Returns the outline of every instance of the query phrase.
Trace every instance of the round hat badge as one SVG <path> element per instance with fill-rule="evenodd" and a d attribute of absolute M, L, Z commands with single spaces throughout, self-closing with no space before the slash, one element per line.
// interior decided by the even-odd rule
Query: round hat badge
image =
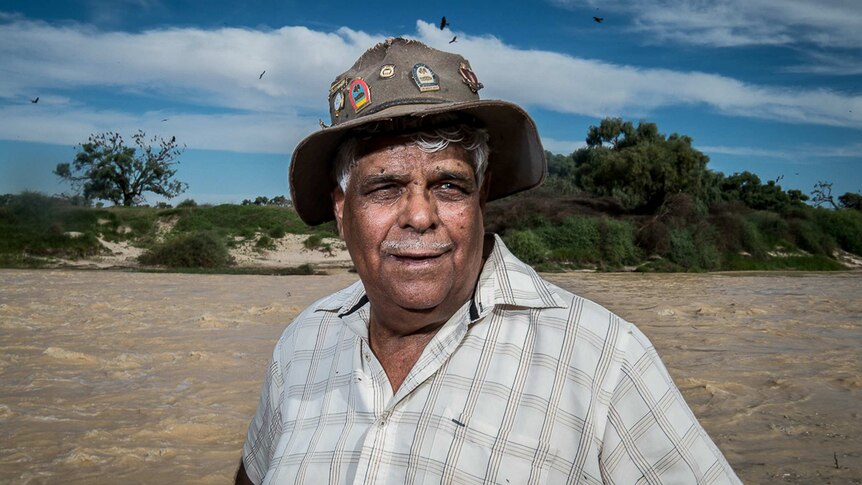
<path fill-rule="evenodd" d="M 381 67 L 379 74 L 380 78 L 387 79 L 393 77 L 395 73 L 395 64 L 389 64 Z"/>

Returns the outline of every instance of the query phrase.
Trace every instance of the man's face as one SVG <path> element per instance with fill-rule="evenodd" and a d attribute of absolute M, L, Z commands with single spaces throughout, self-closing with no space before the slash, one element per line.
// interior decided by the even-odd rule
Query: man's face
<path fill-rule="evenodd" d="M 334 208 L 339 230 L 373 305 L 392 306 L 405 310 L 423 312 L 446 319 L 471 296 L 482 264 L 484 189 L 478 186 L 467 152 L 459 146 L 451 145 L 440 152 L 426 153 L 404 138 L 388 137 L 373 140 L 357 158 L 357 164 L 352 170 L 346 194 L 338 187 L 333 193 Z"/>

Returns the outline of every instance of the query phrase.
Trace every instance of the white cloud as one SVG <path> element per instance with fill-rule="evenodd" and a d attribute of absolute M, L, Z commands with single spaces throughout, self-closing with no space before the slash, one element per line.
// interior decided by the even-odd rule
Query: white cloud
<path fill-rule="evenodd" d="M 579 58 L 555 52 L 516 49 L 493 37 L 471 37 L 460 34 L 457 50 L 467 57 L 487 89 L 481 93 L 490 97 L 512 100 L 527 106 L 539 107 L 553 111 L 600 117 L 621 114 L 640 116 L 660 107 L 704 105 L 723 114 L 790 122 L 856 127 L 862 127 L 862 97 L 824 90 L 810 90 L 752 85 L 729 77 L 707 73 L 676 71 L 665 69 L 648 69 Z M 442 32 L 433 25 L 419 21 L 417 25 L 420 39 L 438 48 L 446 48 L 449 38 L 449 32 Z"/>
<path fill-rule="evenodd" d="M 618 0 L 552 0 L 555 4 L 566 7 L 585 5 L 600 7 L 607 15 L 632 16 L 634 28 L 661 40 L 669 40 L 690 44 L 728 47 L 746 45 L 782 45 L 808 43 L 823 47 L 846 47 L 858 49 L 862 44 L 862 3 L 857 0 L 732 0 L 701 1 L 697 0 L 645 0 L 637 2 Z"/>
<path fill-rule="evenodd" d="M 836 158 L 845 158 L 856 159 L 862 155 L 862 143 L 832 146 L 814 146 L 805 144 L 792 146 L 784 149 L 770 149 L 759 147 L 729 146 L 698 146 L 697 149 L 709 155 L 717 154 L 742 157 L 750 157 L 776 159 L 799 163 L 816 163 L 811 159 Z"/>
<path fill-rule="evenodd" d="M 557 154 L 569 155 L 575 151 L 586 146 L 585 140 L 562 140 L 543 136 L 542 141 L 543 147 L 550 152 Z"/>
<path fill-rule="evenodd" d="M 288 153 L 301 137 L 317 128 L 318 118 L 327 116 L 326 92 L 333 77 L 349 67 L 360 54 L 385 36 L 342 28 L 334 32 L 319 32 L 303 27 L 284 27 L 276 30 L 174 28 L 133 33 L 101 31 L 87 25 L 57 25 L 16 19 L 0 27 L 0 138 L 74 144 L 86 139 L 89 133 L 112 130 L 126 134 L 141 129 L 153 134 L 174 135 L 191 148 L 218 149 L 245 152 Z M 473 36 L 459 31 L 457 44 L 448 44 L 453 32 L 419 20 L 412 36 L 441 49 L 458 51 L 468 58 L 486 87 L 482 97 L 513 100 L 531 110 L 539 109 L 598 117 L 617 115 L 639 117 L 667 106 L 700 106 L 728 115 L 848 127 L 862 127 L 862 97 L 824 90 L 810 90 L 752 85 L 719 75 L 613 64 L 547 51 L 517 49 L 492 36 Z M 82 88 L 90 92 L 135 93 L 153 100 L 145 106 L 96 107 L 78 94 Z M 567 142 L 548 139 L 549 145 L 564 149 Z M 32 105 L 28 99 L 38 95 L 41 102 Z"/>

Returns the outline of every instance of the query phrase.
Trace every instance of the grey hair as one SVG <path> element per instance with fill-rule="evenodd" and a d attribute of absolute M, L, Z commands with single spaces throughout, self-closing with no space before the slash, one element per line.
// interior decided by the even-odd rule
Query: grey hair
<path fill-rule="evenodd" d="M 490 136 L 487 130 L 463 124 L 414 132 L 406 135 L 410 143 L 427 153 L 432 153 L 444 150 L 452 143 L 458 144 L 468 152 L 478 186 L 482 185 L 487 168 L 490 149 L 488 143 Z M 342 191 L 346 192 L 349 184 L 351 171 L 358 163 L 356 156 L 361 142 L 369 139 L 370 137 L 351 136 L 342 142 L 337 152 L 333 172 L 337 182 Z"/>

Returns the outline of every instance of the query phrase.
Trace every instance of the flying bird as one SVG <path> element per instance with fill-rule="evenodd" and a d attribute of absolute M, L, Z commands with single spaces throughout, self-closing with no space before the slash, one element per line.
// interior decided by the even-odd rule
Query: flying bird
<path fill-rule="evenodd" d="M 175 136 L 171 136 L 173 137 L 171 138 L 170 143 L 174 143 L 176 142 L 176 138 Z"/>
<path fill-rule="evenodd" d="M 604 19 L 605 18 L 601 17 L 593 16 L 593 20 L 597 23 L 602 23 Z"/>
<path fill-rule="evenodd" d="M 165 122 L 169 120 L 168 118 L 165 118 L 161 120 L 161 122 Z"/>
<path fill-rule="evenodd" d="M 443 16 L 439 25 L 440 30 L 444 30 L 446 28 L 444 27 L 450 26 L 450 25 L 445 16 Z"/>
<path fill-rule="evenodd" d="M 449 44 L 454 43 L 457 41 L 457 36 L 453 36 L 453 37 L 449 42 Z"/>
<path fill-rule="evenodd" d="M 36 98 L 29 100 L 32 101 L 30 102 L 34 104 L 38 103 L 38 102 L 40 98 L 37 96 Z"/>
<path fill-rule="evenodd" d="M 263 79 L 262 78 L 266 72 L 266 70 L 265 70 L 259 75 L 259 79 Z"/>

